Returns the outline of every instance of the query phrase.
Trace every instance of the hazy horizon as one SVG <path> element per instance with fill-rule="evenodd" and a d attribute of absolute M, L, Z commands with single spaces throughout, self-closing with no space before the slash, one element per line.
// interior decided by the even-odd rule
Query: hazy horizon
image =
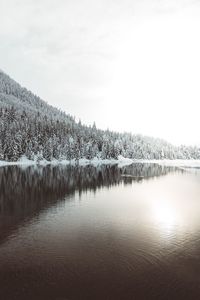
<path fill-rule="evenodd" d="M 198 118 L 200 91 L 198 86 L 200 78 L 200 43 L 198 39 L 198 32 L 200 28 L 200 1 L 161 0 L 143 1 L 107 1 L 103 0 L 96 2 L 89 0 L 66 1 L 42 0 L 38 3 L 32 0 L 1 0 L 0 5 L 0 13 L 1 21 L 0 36 L 2 42 L 0 48 L 0 68 L 19 83 L 32 91 L 50 104 L 59 108 L 81 120 L 84 124 L 91 124 L 96 123 L 97 128 L 152 136 L 164 139 L 174 144 L 195 144 L 200 145 L 200 137 L 198 133 Z"/>

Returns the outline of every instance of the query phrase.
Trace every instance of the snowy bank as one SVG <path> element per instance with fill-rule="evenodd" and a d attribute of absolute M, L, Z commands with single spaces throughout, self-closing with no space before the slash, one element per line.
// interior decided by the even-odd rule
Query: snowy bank
<path fill-rule="evenodd" d="M 74 165 L 84 166 L 91 165 L 95 166 L 104 165 L 112 165 L 122 163 L 124 162 L 122 160 L 112 159 L 104 159 L 94 158 L 91 160 L 85 159 L 83 158 L 78 160 L 72 159 L 74 160 L 56 160 L 48 161 L 44 159 L 42 160 L 36 161 L 38 160 L 28 160 L 24 155 L 21 159 L 15 162 L 5 161 L 0 161 L 0 167 L 9 166 L 15 166 L 15 165 L 27 167 L 30 166 L 36 166 L 36 165 L 40 166 L 53 165 L 53 166 L 60 165 L 69 165 L 76 166 Z M 132 161 L 129 161 L 129 163 L 132 163 Z"/>
<path fill-rule="evenodd" d="M 124 156 L 119 156 L 118 159 L 101 159 L 96 157 L 91 160 L 85 159 L 83 158 L 78 160 L 78 161 L 74 159 L 70 161 L 68 160 L 55 160 L 55 159 L 51 161 L 44 160 L 44 159 L 39 161 L 35 160 L 29 160 L 24 156 L 18 161 L 14 162 L 0 161 L 0 167 L 7 166 L 12 166 L 17 165 L 26 167 L 34 165 L 44 166 L 49 165 L 55 165 L 53 166 L 60 165 L 69 165 L 76 166 L 74 165 L 84 166 L 91 165 L 95 166 L 106 165 L 117 165 L 120 167 L 127 166 L 132 164 L 141 163 L 145 163 L 158 164 L 164 166 L 176 167 L 187 168 L 200 168 L 200 160 L 138 160 L 126 158 L 122 157 Z"/>
<path fill-rule="evenodd" d="M 175 167 L 190 168 L 196 168 L 200 167 L 200 160 L 160 160 L 155 163 L 158 163 L 159 165 Z"/>
<path fill-rule="evenodd" d="M 172 160 L 165 159 L 163 160 L 133 160 L 133 163 L 144 163 L 157 164 L 162 166 L 171 167 L 189 168 L 199 168 L 200 166 L 200 160 L 193 160 L 195 159 L 185 160 L 178 159 Z"/>

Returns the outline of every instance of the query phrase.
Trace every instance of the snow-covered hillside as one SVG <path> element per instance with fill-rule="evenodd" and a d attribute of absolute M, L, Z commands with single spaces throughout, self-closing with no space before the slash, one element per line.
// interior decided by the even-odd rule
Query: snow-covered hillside
<path fill-rule="evenodd" d="M 112 158 L 116 159 L 120 155 L 126 158 L 137 159 L 200 159 L 200 149 L 193 147 L 176 147 L 162 140 L 139 135 L 134 135 L 127 133 L 119 133 L 97 129 L 95 125 L 91 126 L 85 126 L 75 122 L 74 118 L 49 105 L 38 97 L 25 88 L 23 88 L 2 71 L 0 71 L 0 160 L 11 161 L 18 161 L 20 157 L 25 156 L 29 159 L 34 160 L 41 160 L 45 159 L 48 161 L 55 159 L 59 160 L 86 159 L 92 159 L 96 157 L 100 159 L 108 159 Z"/>

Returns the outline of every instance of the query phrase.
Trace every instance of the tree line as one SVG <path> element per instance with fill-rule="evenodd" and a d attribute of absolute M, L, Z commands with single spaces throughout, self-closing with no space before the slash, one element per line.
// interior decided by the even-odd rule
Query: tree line
<path fill-rule="evenodd" d="M 117 159 L 119 155 L 129 158 L 136 159 L 200 159 L 200 150 L 198 147 L 174 146 L 161 139 L 157 139 L 140 135 L 135 135 L 128 133 L 119 133 L 110 131 L 97 129 L 95 124 L 92 126 L 85 126 L 80 121 L 76 122 L 74 118 L 49 105 L 38 97 L 21 86 L 4 73 L 0 71 L 0 160 L 12 161 L 16 161 L 25 155 L 28 159 L 35 160 L 68 160 L 84 158 L 89 159 L 95 158 L 108 159 L 112 158 Z"/>

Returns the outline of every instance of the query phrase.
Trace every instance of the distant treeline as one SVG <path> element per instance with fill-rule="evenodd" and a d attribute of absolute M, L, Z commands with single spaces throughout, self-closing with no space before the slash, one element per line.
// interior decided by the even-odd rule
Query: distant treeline
<path fill-rule="evenodd" d="M 172 145 L 163 140 L 139 135 L 134 135 L 127 133 L 118 133 L 107 130 L 105 131 L 97 129 L 95 125 L 91 126 L 83 126 L 80 121 L 77 123 L 74 118 L 49 105 L 26 89 L 22 87 L 3 72 L 0 72 L 0 160 L 12 161 L 16 161 L 23 155 L 30 159 L 43 160 L 41 159 L 51 160 L 55 159 L 60 160 L 66 159 L 69 160 L 83 158 L 91 159 L 95 157 L 103 159 L 116 158 L 120 155 L 128 158 L 139 159 L 200 159 L 200 149 L 196 147 L 188 147 L 184 146 L 178 147 Z"/>

